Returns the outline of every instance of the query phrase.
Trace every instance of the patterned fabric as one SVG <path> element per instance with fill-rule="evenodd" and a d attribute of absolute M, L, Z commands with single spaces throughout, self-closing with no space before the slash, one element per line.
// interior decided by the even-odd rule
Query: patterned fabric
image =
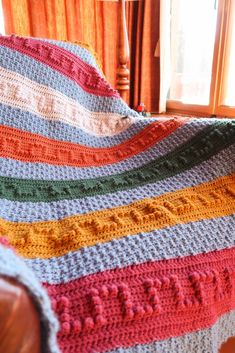
<path fill-rule="evenodd" d="M 222 342 L 235 333 L 235 119 L 142 118 L 122 101 L 116 91 L 106 82 L 89 51 L 74 44 L 26 38 L 1 36 L 0 42 L 0 236 L 4 236 L 15 251 L 0 246 L 0 273 L 15 277 L 27 286 L 41 310 L 42 318 L 49 328 L 45 340 L 45 351 L 67 353 L 170 353 L 217 353 Z M 59 319 L 60 327 L 56 345 L 55 338 L 57 330 L 55 316 Z"/>

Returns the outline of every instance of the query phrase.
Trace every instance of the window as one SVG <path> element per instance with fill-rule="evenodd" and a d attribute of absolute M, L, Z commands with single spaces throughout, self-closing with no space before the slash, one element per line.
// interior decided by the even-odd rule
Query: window
<path fill-rule="evenodd" d="M 5 34 L 4 20 L 3 15 L 2 1 L 0 0 L 0 34 L 3 34 L 1 35 Z"/>
<path fill-rule="evenodd" d="M 235 116 L 235 0 L 171 0 L 171 26 L 170 30 L 171 52 L 171 79 L 170 88 L 168 93 L 167 106 L 168 110 L 187 112 L 198 112 L 199 114 Z"/>

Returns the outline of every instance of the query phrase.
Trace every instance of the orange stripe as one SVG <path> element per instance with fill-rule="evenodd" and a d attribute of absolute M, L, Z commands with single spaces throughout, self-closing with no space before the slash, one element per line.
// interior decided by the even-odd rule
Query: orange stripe
<path fill-rule="evenodd" d="M 163 122 L 155 122 L 151 124 L 139 133 L 131 138 L 120 144 L 109 148 L 93 148 L 73 143 L 55 140 L 36 134 L 19 130 L 15 128 L 0 125 L 0 156 L 28 162 L 40 162 L 55 165 L 82 166 L 80 167 L 97 166 L 118 162 L 137 154 L 147 149 L 161 140 L 173 132 L 187 121 L 187 119 L 168 119 Z"/>

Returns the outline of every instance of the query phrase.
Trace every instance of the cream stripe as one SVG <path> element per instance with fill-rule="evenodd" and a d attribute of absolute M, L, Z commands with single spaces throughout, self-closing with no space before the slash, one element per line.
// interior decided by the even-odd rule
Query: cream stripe
<path fill-rule="evenodd" d="M 91 112 L 74 100 L 49 87 L 37 83 L 12 71 L 0 67 L 0 103 L 12 106 L 30 112 L 48 120 L 58 120 L 80 128 L 90 133 L 100 136 L 111 136 L 119 133 L 125 130 L 133 123 L 134 119 L 130 117 L 123 119 L 120 114 L 105 113 L 97 112 Z"/>

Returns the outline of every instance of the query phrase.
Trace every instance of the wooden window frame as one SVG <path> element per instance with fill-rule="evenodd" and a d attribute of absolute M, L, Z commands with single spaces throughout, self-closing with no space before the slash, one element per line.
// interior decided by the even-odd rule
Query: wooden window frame
<path fill-rule="evenodd" d="M 186 104 L 176 100 L 167 100 L 166 107 L 168 113 L 177 113 L 192 114 L 200 116 L 208 116 L 215 115 L 231 117 L 235 115 L 235 107 L 226 106 L 222 104 L 223 98 L 223 90 L 225 86 L 225 81 L 227 78 L 228 65 L 227 64 L 227 53 L 231 39 L 231 21 L 232 11 L 235 11 L 235 0 L 219 0 L 215 39 L 212 70 L 209 105 Z"/>

